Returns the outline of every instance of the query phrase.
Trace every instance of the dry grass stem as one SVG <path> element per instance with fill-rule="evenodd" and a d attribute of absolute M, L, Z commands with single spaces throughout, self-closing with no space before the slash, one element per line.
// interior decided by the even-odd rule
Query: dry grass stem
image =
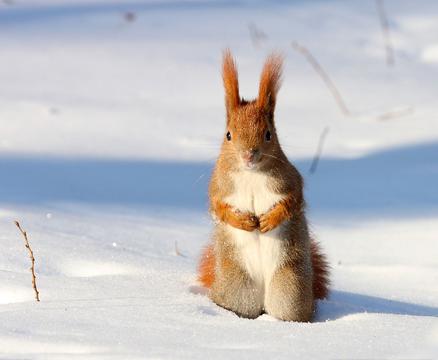
<path fill-rule="evenodd" d="M 308 62 L 309 62 L 316 72 L 322 79 L 330 91 L 334 98 L 338 106 L 344 115 L 348 116 L 352 114 L 347 107 L 339 91 L 327 73 L 308 49 L 301 45 L 296 42 L 292 42 L 292 48 L 304 56 Z"/>
<path fill-rule="evenodd" d="M 253 23 L 249 23 L 248 26 L 249 31 L 251 40 L 254 47 L 259 47 L 262 43 L 264 41 L 267 39 L 267 36 L 265 32 L 264 32 Z"/>
<path fill-rule="evenodd" d="M 35 260 L 34 255 L 29 243 L 28 239 L 27 232 L 22 229 L 18 221 L 14 221 L 15 224 L 23 236 L 25 242 L 25 246 L 29 252 L 29 256 L 31 260 L 31 266 L 30 268 L 32 276 L 32 286 L 34 290 L 35 294 L 36 301 L 40 302 L 39 293 L 36 283 L 35 268 Z"/>
<path fill-rule="evenodd" d="M 377 120 L 384 121 L 390 120 L 401 117 L 410 115 L 414 113 L 414 108 L 412 107 L 407 107 L 407 108 L 396 110 L 389 111 L 384 113 L 377 116 Z"/>
<path fill-rule="evenodd" d="M 316 172 L 319 161 L 322 154 L 324 144 L 327 136 L 329 132 L 330 128 L 328 126 L 326 127 L 325 127 L 320 135 L 318 143 L 317 150 L 315 154 L 311 165 L 309 169 L 309 174 L 313 174 Z"/>
<path fill-rule="evenodd" d="M 385 44 L 386 54 L 386 61 L 388 66 L 392 66 L 395 64 L 395 60 L 394 51 L 391 40 L 389 24 L 384 5 L 384 0 L 376 0 L 377 11 L 379 15 L 382 32 Z"/>
<path fill-rule="evenodd" d="M 184 256 L 179 250 L 177 241 L 175 241 L 175 245 L 174 249 L 175 251 L 175 255 L 178 256 L 184 257 Z"/>

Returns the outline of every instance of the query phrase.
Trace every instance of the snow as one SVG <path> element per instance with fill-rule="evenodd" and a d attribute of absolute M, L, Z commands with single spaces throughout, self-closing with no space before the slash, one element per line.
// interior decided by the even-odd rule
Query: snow
<path fill-rule="evenodd" d="M 425 49 L 424 50 L 421 55 L 423 61 L 427 63 L 434 63 L 438 62 L 438 45 L 436 44 L 432 44 L 434 45 L 431 45 Z"/>
<path fill-rule="evenodd" d="M 316 1 L 272 2 L 190 1 L 14 0 L 0 3 L 0 241 L 0 359 L 22 358 L 39 359 L 248 358 L 426 359 L 438 357 L 438 151 L 437 56 L 438 6 L 435 1 L 385 1 L 395 52 L 395 67 L 386 66 L 383 38 L 374 2 Z M 283 86 L 279 95 L 276 119 L 283 148 L 305 177 L 309 221 L 332 265 L 332 291 L 329 299 L 319 302 L 315 323 L 284 323 L 265 315 L 255 320 L 241 319 L 211 303 L 196 280 L 195 269 L 200 250 L 208 241 L 211 225 L 207 210 L 207 183 L 224 131 L 223 93 L 220 76 L 221 49 L 230 47 L 238 61 L 242 96 L 255 97 L 260 69 L 267 52 L 281 50 L 286 58 Z M 352 115 L 344 116 L 319 76 L 302 55 L 291 49 L 292 40 L 309 48 L 337 86 Z M 28 254 L 13 220 L 20 220 L 34 251 L 41 302 L 36 304 L 32 290 Z M 316 174 L 308 171 L 322 130 L 330 127 Z M 254 24 L 268 36 L 255 47 L 247 25 Z M 136 15 L 129 21 L 124 15 L 128 12 Z"/>

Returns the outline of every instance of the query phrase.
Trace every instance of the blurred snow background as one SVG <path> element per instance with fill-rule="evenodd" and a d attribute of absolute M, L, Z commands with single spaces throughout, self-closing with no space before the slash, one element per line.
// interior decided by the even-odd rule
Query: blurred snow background
<path fill-rule="evenodd" d="M 395 58 L 394 66 L 386 65 L 385 46 L 376 1 L 177 1 L 6 0 L 0 1 L 0 284 L 0 358 L 53 359 L 74 358 L 264 358 L 433 358 L 438 356 L 438 58 L 438 3 L 431 1 L 384 1 Z M 220 74 L 221 50 L 230 46 L 238 62 L 242 95 L 247 98 L 256 97 L 259 74 L 265 57 L 273 49 L 285 54 L 284 83 L 279 95 L 276 120 L 284 150 L 305 176 L 310 223 L 332 264 L 332 298 L 320 303 L 315 324 L 281 323 L 264 316 L 254 321 L 242 319 L 210 303 L 196 283 L 195 268 L 201 247 L 208 241 L 211 224 L 206 210 L 208 178 L 224 132 L 223 93 Z M 343 115 L 325 84 L 305 58 L 290 46 L 294 40 L 309 49 L 336 85 L 351 115 Z M 41 303 L 35 303 L 30 285 L 29 262 L 20 234 L 11 222 L 17 218 L 28 232 L 36 257 Z M 308 173 L 322 130 L 330 127 L 317 170 L 313 175 Z"/>

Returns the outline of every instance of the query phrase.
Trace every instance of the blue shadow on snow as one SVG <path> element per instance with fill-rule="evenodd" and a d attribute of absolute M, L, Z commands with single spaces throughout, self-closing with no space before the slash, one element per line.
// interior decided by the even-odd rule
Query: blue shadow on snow
<path fill-rule="evenodd" d="M 372 313 L 417 316 L 421 316 L 438 317 L 438 308 L 428 306 L 393 300 L 377 297 L 359 294 L 341 291 L 333 290 L 328 300 L 319 301 L 316 316 L 316 321 L 321 322 L 329 320 L 335 320 L 346 316 L 364 313 Z"/>
<path fill-rule="evenodd" d="M 194 210 L 206 210 L 208 201 L 207 196 L 208 182 L 213 165 L 209 163 L 183 162 L 161 162 L 142 160 L 119 160 L 13 157 L 2 156 L 0 160 L 0 202 L 22 204 L 51 204 L 59 202 L 155 207 L 160 206 L 182 207 Z M 438 207 L 438 143 L 426 143 L 386 150 L 356 159 L 321 159 L 317 172 L 313 176 L 308 175 L 311 158 L 294 162 L 306 178 L 306 196 L 309 207 L 313 210 L 327 214 L 381 214 L 394 213 L 398 215 L 414 216 L 437 213 Z"/>

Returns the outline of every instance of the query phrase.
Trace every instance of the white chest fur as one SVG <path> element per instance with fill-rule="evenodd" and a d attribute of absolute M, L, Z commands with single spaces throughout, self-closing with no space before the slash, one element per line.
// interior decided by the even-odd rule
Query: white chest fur
<path fill-rule="evenodd" d="M 234 242 L 242 265 L 259 287 L 263 294 L 277 268 L 281 266 L 284 242 L 281 238 L 281 225 L 269 232 L 263 234 L 256 230 L 252 232 L 237 229 L 229 225 L 226 225 Z M 241 171 L 233 174 L 234 190 L 233 194 L 225 199 L 226 202 L 238 210 L 251 212 L 258 216 L 262 215 L 272 208 L 273 205 L 282 200 L 283 196 L 272 191 L 268 186 L 269 177 L 262 173 L 254 171 Z"/>

